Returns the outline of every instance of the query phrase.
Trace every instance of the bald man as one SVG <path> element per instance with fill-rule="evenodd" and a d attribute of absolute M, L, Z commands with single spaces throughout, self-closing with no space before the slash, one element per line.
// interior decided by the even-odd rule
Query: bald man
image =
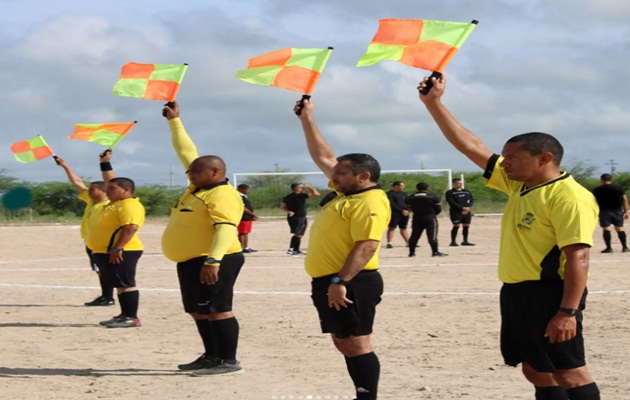
<path fill-rule="evenodd" d="M 238 237 L 237 227 L 243 214 L 243 202 L 238 191 L 226 180 L 226 165 L 220 157 L 213 155 L 199 156 L 196 147 L 186 132 L 179 116 L 179 106 L 174 102 L 166 105 L 163 110 L 171 131 L 172 144 L 186 172 L 190 184 L 171 212 L 170 219 L 162 238 L 162 248 L 165 256 L 176 263 L 184 310 L 194 319 L 205 350 L 201 356 L 192 362 L 178 365 L 179 370 L 190 371 L 195 375 L 213 375 L 244 372 L 236 357 L 239 334 L 239 324 L 232 311 L 233 288 L 245 259 Z"/>

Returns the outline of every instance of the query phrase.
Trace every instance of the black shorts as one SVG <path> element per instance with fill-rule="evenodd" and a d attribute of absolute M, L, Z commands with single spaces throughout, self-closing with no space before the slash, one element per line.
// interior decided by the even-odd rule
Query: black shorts
<path fill-rule="evenodd" d="M 406 229 L 408 224 L 409 219 L 409 215 L 405 216 L 397 212 L 392 212 L 390 221 L 388 225 L 389 228 L 392 229 L 398 228 L 402 229 Z"/>
<path fill-rule="evenodd" d="M 624 223 L 624 218 L 623 211 L 617 210 L 600 210 L 599 217 L 599 221 L 600 227 L 608 227 L 612 225 L 618 227 L 623 227 Z"/>
<path fill-rule="evenodd" d="M 513 284 L 504 284 L 501 290 L 500 300 L 502 321 L 501 330 L 501 350 L 505 363 L 512 366 L 516 366 L 522 362 L 527 362 L 538 372 L 554 372 L 559 369 L 573 369 L 586 365 L 582 330 L 583 310 L 585 306 L 586 296 L 586 290 L 583 296 L 576 316 L 577 322 L 577 334 L 575 338 L 565 342 L 551 344 L 544 335 L 548 322 L 557 314 L 563 294 L 563 281 L 530 281 Z"/>
<path fill-rule="evenodd" d="M 188 313 L 196 313 L 206 315 L 212 313 L 228 312 L 232 311 L 233 293 L 234 285 L 245 260 L 243 253 L 240 252 L 224 256 L 220 264 L 218 281 L 213 285 L 201 284 L 200 277 L 201 270 L 207 257 L 204 256 L 195 258 L 177 264 L 177 271 L 184 310 Z"/>
<path fill-rule="evenodd" d="M 92 253 L 92 259 L 100 271 L 103 284 L 119 288 L 136 287 L 136 269 L 138 261 L 142 255 L 144 251 L 123 251 L 123 261 L 119 264 L 111 264 L 109 261 L 109 254 L 105 253 Z"/>
<path fill-rule="evenodd" d="M 322 333 L 331 333 L 340 338 L 347 338 L 351 336 L 360 336 L 372 334 L 376 306 L 380 303 L 383 290 L 383 279 L 377 270 L 360 271 L 347 285 L 347 298 L 354 302 L 346 308 L 342 308 L 338 311 L 333 307 L 329 307 L 327 293 L 331 279 L 335 274 L 312 279 L 312 301 L 318 312 Z"/>
<path fill-rule="evenodd" d="M 89 259 L 91 269 L 96 272 L 99 272 L 99 268 L 98 267 L 94 261 L 92 255 L 93 253 L 86 245 L 85 249 Z"/>
<path fill-rule="evenodd" d="M 471 223 L 472 218 L 472 214 L 470 212 L 467 214 L 463 215 L 462 216 L 461 211 L 450 211 L 450 219 L 453 225 L 465 224 L 468 225 Z"/>
<path fill-rule="evenodd" d="M 290 233 L 298 235 L 303 235 L 306 231 L 308 223 L 306 216 L 295 216 L 291 217 L 287 217 L 287 220 L 290 227 Z"/>

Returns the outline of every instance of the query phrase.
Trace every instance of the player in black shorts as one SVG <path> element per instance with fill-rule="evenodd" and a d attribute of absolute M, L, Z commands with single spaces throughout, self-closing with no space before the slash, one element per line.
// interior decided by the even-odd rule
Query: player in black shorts
<path fill-rule="evenodd" d="M 448 190 L 444 195 L 449 206 L 450 219 L 453 225 L 451 232 L 451 241 L 450 246 L 458 246 L 456 239 L 460 227 L 463 227 L 462 232 L 463 240 L 461 245 L 466 246 L 474 246 L 474 244 L 468 241 L 469 228 L 471 223 L 472 217 L 471 207 L 473 206 L 474 200 L 471 192 L 463 188 L 463 182 L 459 177 L 452 180 L 453 188 Z"/>
<path fill-rule="evenodd" d="M 307 226 L 307 215 L 306 200 L 320 196 L 320 193 L 314 188 L 309 185 L 301 183 L 293 183 L 291 186 L 292 193 L 285 196 L 282 200 L 280 208 L 287 213 L 287 221 L 290 227 L 290 231 L 293 235 L 291 239 L 287 254 L 292 255 L 306 255 L 300 250 L 301 240 L 305 233 Z M 310 193 L 304 193 L 305 188 Z"/>
<path fill-rule="evenodd" d="M 449 255 L 438 251 L 438 225 L 437 216 L 442 210 L 440 199 L 437 195 L 429 192 L 429 184 L 421 182 L 416 185 L 417 192 L 411 196 L 406 200 L 410 210 L 413 212 L 412 227 L 412 233 L 409 242 L 409 257 L 414 257 L 417 243 L 423 232 L 426 229 L 427 239 L 431 248 L 432 257 L 441 257 Z"/>
<path fill-rule="evenodd" d="M 390 202 L 391 212 L 391 218 L 388 226 L 387 235 L 387 243 L 386 248 L 389 249 L 393 248 L 392 242 L 396 228 L 398 228 L 402 237 L 408 246 L 409 240 L 409 235 L 407 229 L 409 218 L 409 209 L 406 202 L 407 196 L 404 183 L 400 181 L 395 181 L 392 185 L 392 190 L 387 192 L 387 196 Z"/>
<path fill-rule="evenodd" d="M 611 226 L 613 226 L 617 234 L 622 247 L 622 252 L 630 252 L 630 250 L 627 246 L 627 237 L 623 227 L 624 220 L 630 218 L 628 199 L 622 187 L 612 184 L 612 176 L 609 174 L 603 174 L 600 178 L 601 185 L 592 190 L 600 208 L 599 219 L 599 223 L 603 231 L 603 236 L 606 246 L 602 253 L 614 253 L 611 244 Z"/>

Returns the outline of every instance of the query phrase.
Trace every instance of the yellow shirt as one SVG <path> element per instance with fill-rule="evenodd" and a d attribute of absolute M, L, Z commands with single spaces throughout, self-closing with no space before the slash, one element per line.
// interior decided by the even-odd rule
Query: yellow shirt
<path fill-rule="evenodd" d="M 89 194 L 87 189 L 81 191 L 77 197 L 86 203 L 86 206 L 82 217 L 80 229 L 80 234 L 82 239 L 86 240 L 88 233 L 88 229 L 91 224 L 93 224 L 95 218 L 97 218 L 102 210 L 109 202 L 107 198 L 95 204 L 89 195 Z"/>
<path fill-rule="evenodd" d="M 320 210 L 311 229 L 307 255 L 305 261 L 306 272 L 314 278 L 338 273 L 342 268 L 345 261 L 357 241 L 374 240 L 379 241 L 379 247 L 373 256 L 364 268 L 366 270 L 374 270 L 379 268 L 378 253 L 380 246 L 380 241 L 390 219 L 391 213 L 390 203 L 384 191 L 378 187 L 374 187 L 358 191 L 354 194 L 344 195 L 340 193 Z"/>
<path fill-rule="evenodd" d="M 137 225 L 139 230 L 143 225 L 145 217 L 145 210 L 138 198 L 129 198 L 127 199 L 111 202 L 103 208 L 99 218 L 95 219 L 88 229 L 88 233 L 86 241 L 87 247 L 91 249 L 94 253 L 106 253 L 110 244 L 113 246 L 116 242 L 119 233 L 118 229 L 126 225 Z M 124 250 L 143 250 L 143 245 L 138 237 L 136 232 L 130 241 L 124 246 Z"/>
<path fill-rule="evenodd" d="M 502 158 L 495 154 L 488 164 L 489 168 L 484 174 L 487 186 L 504 192 L 510 196 L 502 219 L 501 228 L 500 253 L 498 271 L 500 280 L 505 283 L 515 283 L 536 280 L 551 280 L 564 279 L 564 269 L 567 256 L 560 250 L 565 246 L 575 244 L 593 245 L 593 233 L 597 225 L 598 215 L 598 206 L 592 193 L 576 182 L 568 173 L 564 172 L 557 178 L 532 188 L 526 188 L 524 183 L 510 180 L 500 166 Z"/>
<path fill-rule="evenodd" d="M 237 253 L 242 251 L 238 238 L 236 228 L 240 222 L 243 212 L 243 202 L 239 193 L 226 181 L 213 184 L 203 188 L 196 188 L 191 184 L 171 211 L 169 222 L 162 238 L 162 250 L 166 257 L 175 262 L 183 262 L 197 257 L 210 256 L 220 260 L 227 254 Z M 186 131 L 180 118 L 175 118 L 168 121 L 171 132 L 171 138 L 174 149 L 183 166 L 187 170 L 192 162 L 199 157 L 196 147 Z M 224 229 L 221 234 L 217 234 L 217 228 L 221 225 L 229 225 L 233 230 L 233 236 L 229 231 Z"/>

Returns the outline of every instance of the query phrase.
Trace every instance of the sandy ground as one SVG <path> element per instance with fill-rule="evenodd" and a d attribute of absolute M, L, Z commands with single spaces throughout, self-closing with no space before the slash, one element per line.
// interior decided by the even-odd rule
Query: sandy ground
<path fill-rule="evenodd" d="M 160 237 L 165 225 L 158 223 L 147 224 L 140 233 L 146 249 L 139 266 L 138 280 L 141 291 L 140 315 L 144 326 L 130 329 L 107 329 L 96 324 L 118 313 L 118 307 L 86 307 L 82 304 L 98 295 L 96 275 L 90 271 L 76 225 L 0 227 L 0 399 L 352 399 L 353 391 L 342 357 L 335 351 L 329 337 L 321 333 L 309 296 L 309 279 L 303 270 L 303 259 L 284 254 L 290 237 L 284 220 L 256 221 L 250 244 L 260 252 L 249 255 L 236 287 L 235 310 L 242 330 L 238 355 L 246 374 L 214 377 L 196 377 L 176 371 L 177 364 L 194 360 L 203 350 L 193 322 L 182 310 L 174 265 L 160 253 Z M 499 217 L 476 217 L 470 237 L 477 247 L 440 248 L 451 256 L 431 259 L 424 236 L 416 258 L 408 258 L 401 237 L 397 236 L 394 249 L 380 251 L 386 291 L 382 304 L 378 307 L 373 343 L 382 365 L 379 399 L 533 399 L 533 391 L 517 369 L 503 366 L 498 347 L 498 283 L 495 272 L 498 249 Z M 630 254 L 602 254 L 601 231 L 596 231 L 585 325 L 588 363 L 606 399 L 630 399 L 630 346 L 626 345 L 630 334 L 628 273 Z M 442 219 L 441 243 L 448 243 L 449 221 Z"/>

